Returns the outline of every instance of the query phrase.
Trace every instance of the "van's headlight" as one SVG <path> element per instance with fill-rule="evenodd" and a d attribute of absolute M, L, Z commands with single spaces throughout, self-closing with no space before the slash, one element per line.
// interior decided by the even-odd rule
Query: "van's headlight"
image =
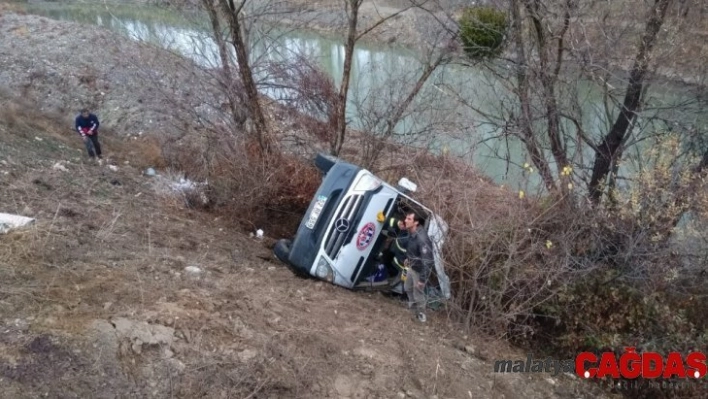
<path fill-rule="evenodd" d="M 320 257 L 317 265 L 316 272 L 317 277 L 332 283 L 334 279 L 334 272 L 328 260 L 323 257 Z"/>
<path fill-rule="evenodd" d="M 354 188 L 355 191 L 370 191 L 375 190 L 381 186 L 382 182 L 377 178 L 370 174 L 364 174 L 357 183 Z"/>

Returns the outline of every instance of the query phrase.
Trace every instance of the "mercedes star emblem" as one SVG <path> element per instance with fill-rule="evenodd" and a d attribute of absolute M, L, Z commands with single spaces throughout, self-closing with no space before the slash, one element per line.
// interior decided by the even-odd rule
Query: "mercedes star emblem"
<path fill-rule="evenodd" d="M 335 222 L 335 228 L 338 232 L 342 233 L 346 232 L 349 228 L 349 222 L 347 219 L 341 218 Z"/>

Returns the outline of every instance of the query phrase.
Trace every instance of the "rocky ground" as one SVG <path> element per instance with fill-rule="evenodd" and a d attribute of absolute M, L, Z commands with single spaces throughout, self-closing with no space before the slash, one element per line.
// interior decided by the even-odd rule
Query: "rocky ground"
<path fill-rule="evenodd" d="M 180 111 L 189 111 L 219 103 L 210 96 L 211 82 L 206 73 L 201 72 L 188 60 L 163 52 L 157 58 L 154 48 L 118 37 L 112 32 L 86 26 L 58 24 L 47 18 L 6 13 L 0 16 L 0 30 L 5 39 L 0 42 L 0 88 L 36 103 L 38 112 L 62 114 L 62 124 L 69 130 L 73 129 L 73 118 L 83 106 L 100 111 L 102 123 L 124 134 L 171 132 L 180 122 Z M 189 84 L 196 81 L 202 84 Z"/>
<path fill-rule="evenodd" d="M 319 282 L 296 278 L 271 257 L 270 238 L 258 241 L 238 231 L 228 220 L 184 208 L 180 199 L 166 194 L 159 178 L 142 175 L 154 145 L 150 137 L 163 132 L 170 105 L 137 77 L 145 74 L 192 99 L 201 86 L 198 77 L 178 59 L 115 38 L 107 32 L 4 11 L 0 17 L 0 177 L 0 212 L 15 213 L 36 218 L 35 225 L 0 236 L 0 391 L 3 397 L 102 398 L 134 397 L 371 398 L 601 398 L 593 386 L 566 375 L 493 374 L 493 359 L 523 359 L 526 355 L 499 342 L 459 333 L 442 312 L 432 315 L 427 325 L 416 324 L 398 301 L 377 294 L 355 293 Z M 87 103 L 103 112 L 103 143 L 108 159 L 104 166 L 84 163 L 82 146 L 70 128 L 76 109 Z M 163 66 L 184 65 L 184 73 Z"/>

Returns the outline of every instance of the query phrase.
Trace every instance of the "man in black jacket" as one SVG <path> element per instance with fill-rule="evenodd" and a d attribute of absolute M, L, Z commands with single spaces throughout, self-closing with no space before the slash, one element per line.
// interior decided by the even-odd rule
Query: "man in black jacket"
<path fill-rule="evenodd" d="M 427 301 L 425 293 L 425 287 L 434 266 L 433 249 L 432 242 L 421 225 L 422 218 L 414 212 L 409 212 L 406 216 L 404 225 L 409 234 L 406 249 L 406 254 L 407 274 L 404 285 L 404 289 L 406 292 L 412 309 L 416 314 L 417 319 L 421 322 L 426 322 L 426 311 Z"/>
<path fill-rule="evenodd" d="M 405 281 L 405 267 L 406 249 L 408 238 L 408 234 L 403 221 L 391 216 L 384 224 L 383 229 L 389 238 L 387 246 L 383 252 L 382 257 L 383 263 L 394 268 L 396 274 L 401 275 L 401 279 Z M 383 222 L 385 217 L 381 213 L 379 221 Z"/>
<path fill-rule="evenodd" d="M 82 138 L 85 144 L 88 154 L 91 159 L 97 158 L 102 160 L 102 154 L 100 144 L 98 140 L 98 129 L 100 124 L 97 117 L 87 109 L 83 108 L 75 120 L 75 128 Z"/>

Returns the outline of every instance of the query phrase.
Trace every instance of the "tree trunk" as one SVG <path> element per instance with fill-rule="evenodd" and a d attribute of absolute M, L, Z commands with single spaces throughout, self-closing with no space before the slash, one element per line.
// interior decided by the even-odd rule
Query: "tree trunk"
<path fill-rule="evenodd" d="M 523 40 L 523 27 L 519 0 L 511 2 L 512 14 L 512 30 L 516 44 L 517 62 L 517 93 L 521 108 L 520 124 L 521 132 L 521 139 L 525 146 L 531 158 L 532 163 L 537 167 L 547 189 L 551 192 L 556 191 L 556 186 L 551 173 L 548 163 L 537 142 L 531 125 L 532 121 L 528 79 L 527 72 L 526 52 Z"/>
<path fill-rule="evenodd" d="M 655 0 L 655 4 L 650 13 L 640 42 L 639 49 L 630 73 L 629 80 L 621 111 L 611 129 L 598 146 L 596 153 L 592 176 L 588 186 L 590 199 L 594 203 L 599 203 L 603 192 L 602 184 L 610 170 L 612 162 L 619 151 L 626 134 L 634 121 L 639 108 L 643 89 L 645 76 L 649 65 L 649 58 L 659 31 L 665 19 L 666 11 L 671 0 Z"/>
<path fill-rule="evenodd" d="M 546 35 L 546 29 L 543 25 L 539 13 L 539 0 L 527 0 L 525 4 L 533 23 L 538 46 L 539 57 L 540 65 L 539 72 L 541 84 L 543 88 L 543 102 L 546 109 L 546 119 L 551 152 L 556 162 L 559 174 L 568 163 L 565 150 L 562 144 L 560 128 L 560 119 L 555 94 L 555 82 L 559 73 L 562 60 L 563 48 L 563 37 L 567 31 L 569 24 L 569 14 L 565 13 L 563 28 L 559 40 L 557 52 L 558 57 L 556 67 L 552 72 L 549 57 L 550 48 Z M 565 187 L 561 185 L 561 190 Z"/>
<path fill-rule="evenodd" d="M 256 138 L 261 150 L 265 154 L 270 154 L 273 150 L 270 139 L 266 121 L 259 100 L 259 95 L 255 81 L 254 81 L 247 50 L 240 19 L 240 15 L 245 1 L 236 7 L 233 0 L 221 0 L 221 4 L 224 11 L 228 18 L 229 26 L 237 61 L 241 79 L 247 99 L 247 106 L 254 124 Z"/>
<path fill-rule="evenodd" d="M 217 11 L 217 9 L 214 5 L 211 0 L 202 0 L 202 3 L 209 16 L 210 21 L 214 38 L 218 48 L 222 69 L 220 83 L 226 94 L 231 115 L 232 120 L 237 127 L 243 127 L 245 120 L 239 108 L 244 105 L 240 94 L 237 90 L 237 86 L 232 74 L 230 56 L 226 42 L 223 37 L 221 25 Z"/>
<path fill-rule="evenodd" d="M 354 49 L 356 44 L 357 38 L 358 12 L 362 2 L 361 0 L 348 0 L 347 4 L 350 9 L 348 17 L 348 29 L 347 38 L 345 46 L 345 54 L 342 78 L 338 97 L 338 101 L 334 109 L 334 115 L 332 116 L 336 122 L 332 125 L 336 126 L 336 131 L 331 144 L 331 151 L 332 155 L 338 156 L 343 146 L 346 135 L 346 113 L 347 101 Z"/>

